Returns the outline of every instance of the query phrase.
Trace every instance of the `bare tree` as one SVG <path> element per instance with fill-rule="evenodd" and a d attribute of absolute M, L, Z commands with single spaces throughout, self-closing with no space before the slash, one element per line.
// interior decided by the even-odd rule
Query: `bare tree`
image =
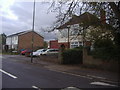
<path fill-rule="evenodd" d="M 116 43 L 120 45 L 120 1 L 118 2 L 80 2 L 80 0 L 62 0 L 60 1 L 53 1 L 53 3 L 52 3 L 50 8 L 48 9 L 50 10 L 57 11 L 58 13 L 57 17 L 56 15 L 57 20 L 54 25 L 51 31 L 53 31 L 58 27 L 63 24 L 67 21 L 75 14 L 80 15 L 85 12 L 89 12 L 95 15 L 99 18 L 100 16 L 100 11 L 103 10 L 106 12 L 106 18 L 102 21 L 101 21 L 102 23 L 105 19 L 106 21 L 109 25 L 110 25 L 115 28 L 114 32 L 115 38 Z"/>

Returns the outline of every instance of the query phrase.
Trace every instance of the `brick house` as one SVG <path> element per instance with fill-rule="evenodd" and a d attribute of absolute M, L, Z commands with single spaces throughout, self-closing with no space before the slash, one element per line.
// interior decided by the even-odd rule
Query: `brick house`
<path fill-rule="evenodd" d="M 54 49 L 59 49 L 63 43 L 66 49 L 68 46 L 68 42 L 63 41 L 65 42 L 60 42 L 57 40 L 52 40 L 50 41 L 49 42 L 49 48 Z"/>
<path fill-rule="evenodd" d="M 7 46 L 8 44 L 9 48 L 10 49 L 14 49 L 19 51 L 21 49 L 32 49 L 32 34 L 34 38 L 34 44 L 33 45 L 34 49 L 42 48 L 44 44 L 44 39 L 41 35 L 34 31 L 28 30 L 30 31 L 25 31 L 14 34 L 7 36 L 6 43 Z"/>
<path fill-rule="evenodd" d="M 58 40 L 53 40 L 49 41 L 49 48 L 56 49 L 57 49 L 59 48 L 58 44 Z"/>

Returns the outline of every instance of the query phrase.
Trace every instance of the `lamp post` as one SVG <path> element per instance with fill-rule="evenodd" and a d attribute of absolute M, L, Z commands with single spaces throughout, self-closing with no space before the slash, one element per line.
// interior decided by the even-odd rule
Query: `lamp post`
<path fill-rule="evenodd" d="M 35 18 L 35 0 L 34 0 L 33 11 L 33 18 L 32 31 L 32 48 L 31 59 L 31 63 L 33 63 L 33 51 L 34 45 L 33 47 L 34 43 L 34 33 L 33 35 L 34 30 Z"/>

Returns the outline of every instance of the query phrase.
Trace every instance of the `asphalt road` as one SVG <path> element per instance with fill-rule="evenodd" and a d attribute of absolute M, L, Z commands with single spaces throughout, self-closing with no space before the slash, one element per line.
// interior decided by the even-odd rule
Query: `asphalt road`
<path fill-rule="evenodd" d="M 89 88 L 118 88 L 118 86 L 117 85 L 113 85 L 109 83 L 110 84 L 103 83 L 100 85 L 96 85 L 100 83 L 99 81 L 90 79 L 90 78 L 81 77 L 72 75 L 65 73 L 54 71 L 44 68 L 43 66 L 26 63 L 21 62 L 24 60 L 23 57 L 2 55 L 4 56 L 0 58 L 2 58 L 2 70 L 1 68 L 0 72 L 2 72 L 2 88 L 62 88 L 60 89 L 67 88 L 74 88 L 72 87 L 78 88 L 82 88 L 82 90 Z M 31 59 L 29 58 L 28 58 L 29 60 Z"/>

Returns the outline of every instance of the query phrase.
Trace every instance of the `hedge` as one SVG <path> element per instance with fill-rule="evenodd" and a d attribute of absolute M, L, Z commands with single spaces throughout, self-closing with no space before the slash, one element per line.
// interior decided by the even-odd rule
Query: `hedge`
<path fill-rule="evenodd" d="M 62 52 L 62 64 L 80 64 L 81 63 L 82 65 L 83 57 L 83 53 L 81 49 L 69 49 Z"/>

